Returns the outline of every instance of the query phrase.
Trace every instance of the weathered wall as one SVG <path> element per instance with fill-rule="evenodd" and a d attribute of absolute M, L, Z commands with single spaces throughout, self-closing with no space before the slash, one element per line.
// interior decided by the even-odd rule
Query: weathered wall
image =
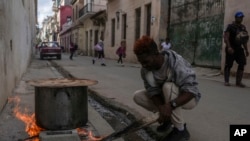
<path fill-rule="evenodd" d="M 169 33 L 172 45 L 172 49 L 176 51 L 180 54 L 191 63 L 196 65 L 214 67 L 220 67 L 221 59 L 221 55 L 220 50 L 222 43 L 223 26 L 224 8 L 224 0 L 187 0 L 185 1 L 172 1 L 171 8 L 171 13 L 170 28 Z"/>
<path fill-rule="evenodd" d="M 69 49 L 70 45 L 69 47 L 70 41 L 71 32 L 67 32 L 61 35 L 60 36 L 60 45 L 64 47 L 65 51 L 65 52 L 69 52 Z"/>
<path fill-rule="evenodd" d="M 94 25 L 92 20 L 90 19 L 86 19 L 84 22 L 84 28 L 82 30 L 82 35 L 81 33 L 82 37 L 81 35 L 82 39 L 81 42 L 83 46 L 82 50 L 83 50 L 85 55 L 92 56 L 94 56 L 94 52 L 93 48 L 96 43 L 101 39 L 101 32 L 104 32 L 105 28 L 104 25 L 100 24 L 101 25 Z M 96 35 L 95 31 L 98 31 L 98 35 Z M 104 43 L 104 48 L 106 48 L 106 46 Z M 97 39 L 94 38 L 97 36 Z M 104 39 L 105 41 L 105 36 Z"/>
<path fill-rule="evenodd" d="M 134 55 L 133 51 L 133 47 L 135 40 L 135 30 L 136 32 L 135 25 L 136 21 L 135 20 L 135 11 L 137 8 L 141 8 L 141 16 L 140 21 L 141 19 L 140 28 L 140 36 L 145 35 L 146 33 L 146 8 L 145 8 L 147 4 L 151 4 L 151 17 L 155 17 L 155 20 L 151 23 L 150 27 L 151 31 L 150 35 L 158 44 L 160 39 L 162 39 L 166 37 L 167 18 L 166 14 L 167 12 L 167 5 L 163 5 L 163 4 L 167 4 L 167 1 L 163 0 L 109 0 L 107 6 L 107 13 L 108 17 L 107 19 L 105 33 L 104 37 L 105 37 L 104 41 L 105 45 L 105 57 L 108 58 L 117 59 L 117 55 L 115 53 L 116 49 L 120 46 L 120 42 L 122 39 L 122 15 L 125 14 L 127 15 L 127 26 L 126 28 L 127 32 L 127 36 L 126 40 L 127 44 L 127 55 L 125 59 L 126 61 L 133 62 L 137 62 L 136 56 Z M 112 19 L 115 19 L 115 44 L 113 47 L 111 43 L 111 38 L 112 34 L 111 33 L 112 25 L 111 23 Z M 116 16 L 116 11 L 121 11 L 120 15 L 120 19 L 118 23 Z M 165 15 L 160 15 L 163 14 Z"/>
<path fill-rule="evenodd" d="M 224 25 L 224 29 L 225 29 L 227 25 L 233 21 L 234 21 L 234 15 L 236 11 L 241 11 L 243 12 L 245 16 L 243 20 L 243 23 L 246 27 L 249 33 L 250 31 L 250 12 L 249 8 L 250 2 L 249 0 L 241 0 L 241 2 L 233 0 L 226 0 L 225 3 L 225 12 Z M 225 48 L 225 44 L 223 44 L 222 49 L 222 53 L 221 70 L 223 73 L 225 61 L 225 51 L 224 53 Z M 247 64 L 245 67 L 245 75 L 249 77 L 250 75 L 250 56 L 248 56 L 247 60 Z M 237 70 L 238 65 L 237 65 L 235 61 L 232 70 L 233 75 Z M 248 42 L 248 51 L 250 51 L 250 42 Z"/>
<path fill-rule="evenodd" d="M 20 1 L 14 0 L 1 0 L 0 3 L 0 85 L 0 110 L 4 105 L 8 97 L 11 93 L 16 84 L 20 79 L 23 73 L 25 72 L 30 60 L 31 56 L 32 49 L 36 28 L 35 30 L 36 20 L 35 12 L 36 6 L 35 1 L 24 0 Z"/>
<path fill-rule="evenodd" d="M 91 56 L 92 55 L 94 54 L 92 48 L 93 50 L 94 42 L 94 31 L 95 29 L 93 23 L 90 19 L 86 19 L 84 22 L 84 25 L 86 25 L 82 30 L 83 34 L 82 35 L 82 50 L 84 50 L 84 54 L 87 55 Z"/>

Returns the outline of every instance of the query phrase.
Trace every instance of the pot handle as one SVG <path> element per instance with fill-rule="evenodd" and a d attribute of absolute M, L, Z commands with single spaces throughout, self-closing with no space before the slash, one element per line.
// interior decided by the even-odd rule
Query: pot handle
<path fill-rule="evenodd" d="M 67 96 L 69 100 L 70 98 L 70 93 L 66 90 L 65 89 L 63 90 L 59 89 L 61 90 L 57 90 L 54 94 L 54 97 L 56 97 L 58 93 L 65 93 Z"/>

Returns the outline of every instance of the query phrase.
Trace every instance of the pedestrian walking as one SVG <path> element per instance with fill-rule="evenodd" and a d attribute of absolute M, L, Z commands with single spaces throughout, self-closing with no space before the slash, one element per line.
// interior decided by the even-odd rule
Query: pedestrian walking
<path fill-rule="evenodd" d="M 104 53 L 104 44 L 102 40 L 100 40 L 94 47 L 95 54 L 93 60 L 92 58 L 92 63 L 95 64 L 96 60 L 99 59 L 101 60 L 101 64 L 102 66 L 106 66 L 105 62 Z"/>
<path fill-rule="evenodd" d="M 70 42 L 70 58 L 69 56 L 70 60 L 73 60 L 73 56 L 75 51 L 74 43 L 72 42 Z"/>
<path fill-rule="evenodd" d="M 201 96 L 198 89 L 198 84 L 196 80 L 196 75 L 190 64 L 178 54 L 172 50 L 168 50 L 161 52 L 158 51 L 158 47 L 153 39 L 147 36 L 144 36 L 135 42 L 134 48 L 134 52 L 138 60 L 142 64 L 141 72 L 141 76 L 144 83 L 145 89 L 139 90 L 135 92 L 134 99 L 135 103 L 141 106 L 150 111 L 155 112 L 159 112 L 159 120 L 160 126 L 156 128 L 158 132 L 166 131 L 171 128 L 173 123 L 173 129 L 162 141 L 179 141 L 188 140 L 190 137 L 187 127 L 182 114 L 183 109 L 191 109 L 195 107 L 199 101 Z"/>
<path fill-rule="evenodd" d="M 233 65 L 234 60 L 238 65 L 238 66 L 236 74 L 236 86 L 241 87 L 245 87 L 245 86 L 242 82 L 243 72 L 244 74 L 244 68 L 246 64 L 246 59 L 249 55 L 247 44 L 249 38 L 248 33 L 245 26 L 242 23 L 244 16 L 243 12 L 240 11 L 235 13 L 235 21 L 228 25 L 224 33 L 224 41 L 226 45 L 225 52 L 226 56 L 225 60 L 224 75 L 225 86 L 230 86 L 231 84 L 229 83 L 230 71 Z"/>
<path fill-rule="evenodd" d="M 118 50 L 117 48 L 116 53 L 118 56 L 119 57 L 117 63 L 119 63 L 123 64 L 123 58 L 127 57 L 126 56 L 126 42 L 125 40 L 121 41 L 120 46 L 119 48 L 118 46 Z"/>
<path fill-rule="evenodd" d="M 78 44 L 76 42 L 74 45 L 74 56 L 77 57 L 78 49 Z"/>

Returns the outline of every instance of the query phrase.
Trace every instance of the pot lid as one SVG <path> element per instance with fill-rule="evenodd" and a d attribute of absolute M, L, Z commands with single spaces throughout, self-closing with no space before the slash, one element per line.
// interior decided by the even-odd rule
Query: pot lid
<path fill-rule="evenodd" d="M 94 80 L 86 79 L 70 78 L 50 78 L 48 79 L 31 80 L 27 81 L 28 85 L 29 84 L 36 87 L 68 87 L 85 86 L 89 86 L 94 85 L 98 83 L 98 81 Z"/>

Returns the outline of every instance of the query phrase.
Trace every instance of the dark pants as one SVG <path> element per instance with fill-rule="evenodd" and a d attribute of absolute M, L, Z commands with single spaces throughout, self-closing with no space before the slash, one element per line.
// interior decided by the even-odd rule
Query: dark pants
<path fill-rule="evenodd" d="M 118 63 L 121 62 L 122 65 L 123 62 L 122 58 L 123 56 L 121 53 L 119 56 Z"/>
<path fill-rule="evenodd" d="M 74 53 L 76 51 L 72 50 L 70 52 L 70 58 L 72 61 Z"/>
<path fill-rule="evenodd" d="M 242 73 L 243 75 L 244 67 L 246 64 L 246 57 L 244 51 L 244 49 L 242 48 L 236 50 L 235 49 L 233 54 L 229 54 L 227 51 L 227 47 L 225 51 L 226 53 L 226 58 L 225 62 L 224 75 L 225 82 L 229 82 L 230 71 L 233 65 L 233 63 L 235 60 L 238 65 L 236 77 L 237 77 L 238 73 Z"/>
<path fill-rule="evenodd" d="M 94 58 L 92 59 L 98 59 L 96 58 L 100 59 L 106 57 L 104 55 L 104 51 L 95 51 L 94 54 Z"/>
<path fill-rule="evenodd" d="M 98 56 L 99 60 L 100 58 L 104 58 L 104 51 L 98 51 Z"/>

